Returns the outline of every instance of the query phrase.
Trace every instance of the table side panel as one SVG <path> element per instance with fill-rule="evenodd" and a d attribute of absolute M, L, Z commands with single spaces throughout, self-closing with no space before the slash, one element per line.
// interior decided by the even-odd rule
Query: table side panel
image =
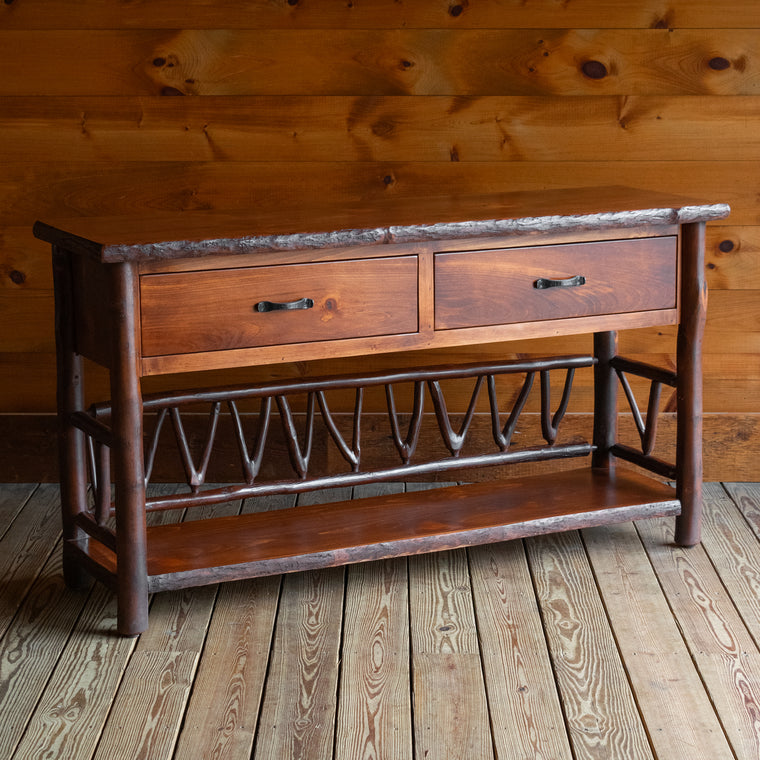
<path fill-rule="evenodd" d="M 111 367 L 112 361 L 113 328 L 109 295 L 111 286 L 107 268 L 92 258 L 69 253 L 69 259 L 72 270 L 74 337 L 74 347 L 78 353 L 105 367 Z"/>

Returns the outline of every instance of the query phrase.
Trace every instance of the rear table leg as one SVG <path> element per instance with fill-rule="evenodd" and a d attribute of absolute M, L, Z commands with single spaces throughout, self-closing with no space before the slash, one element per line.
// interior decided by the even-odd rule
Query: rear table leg
<path fill-rule="evenodd" d="M 67 252 L 54 245 L 52 253 L 55 296 L 55 328 L 57 367 L 57 394 L 59 473 L 63 534 L 63 572 L 66 585 L 74 589 L 85 590 L 91 583 L 90 576 L 79 563 L 71 549 L 72 544 L 86 541 L 84 533 L 76 524 L 77 515 L 85 511 L 87 504 L 87 480 L 84 433 L 70 423 L 71 414 L 84 409 L 84 395 L 81 357 L 75 352 L 74 339 L 73 294 L 69 256 Z"/>

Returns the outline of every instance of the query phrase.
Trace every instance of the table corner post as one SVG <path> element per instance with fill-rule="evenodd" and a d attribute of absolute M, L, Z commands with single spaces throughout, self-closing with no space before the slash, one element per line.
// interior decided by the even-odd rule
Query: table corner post
<path fill-rule="evenodd" d="M 114 437 L 113 462 L 115 493 L 117 565 L 118 631 L 124 635 L 136 635 L 148 628 L 147 529 L 146 525 L 143 438 L 143 415 L 141 385 L 139 333 L 139 285 L 136 267 L 132 262 L 110 264 L 111 308 L 114 331 L 113 358 L 111 370 L 112 426 Z"/>
<path fill-rule="evenodd" d="M 703 406 L 702 349 L 707 303 L 707 288 L 704 269 L 705 247 L 705 222 L 695 222 L 682 225 L 681 259 L 680 314 L 677 342 L 677 406 L 676 487 L 682 510 L 676 521 L 675 541 L 678 545 L 689 546 L 699 543 L 701 535 L 702 491 L 703 468 L 702 451 Z"/>
<path fill-rule="evenodd" d="M 77 517 L 87 509 L 87 484 L 86 445 L 84 433 L 71 423 L 72 414 L 84 410 L 84 384 L 82 360 L 76 350 L 74 323 L 74 294 L 71 255 L 58 245 L 52 245 L 55 315 L 56 373 L 56 396 L 59 478 L 63 539 L 63 573 L 66 586 L 75 589 L 83 589 L 89 587 L 91 580 L 89 573 L 77 562 L 71 549 L 72 545 L 84 540 L 84 533 L 77 524 Z"/>

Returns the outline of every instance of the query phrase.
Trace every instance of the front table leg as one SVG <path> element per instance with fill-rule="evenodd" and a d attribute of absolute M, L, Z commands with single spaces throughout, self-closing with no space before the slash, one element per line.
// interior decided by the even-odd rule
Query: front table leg
<path fill-rule="evenodd" d="M 681 260 L 681 292 L 680 319 L 677 342 L 677 447 L 676 456 L 677 478 L 677 494 L 682 506 L 682 512 L 676 522 L 675 542 L 683 547 L 700 542 L 702 501 L 702 413 L 703 401 L 702 378 L 702 345 L 707 303 L 707 291 L 704 270 L 705 223 L 691 223 L 683 226 Z"/>
<path fill-rule="evenodd" d="M 112 265 L 111 291 L 114 332 L 114 354 L 111 372 L 112 426 L 114 438 L 113 461 L 115 493 L 117 564 L 118 632 L 127 635 L 137 635 L 148 627 L 148 589 L 143 434 L 143 415 L 139 365 L 139 337 L 136 318 L 138 281 L 134 265 L 125 263 Z"/>

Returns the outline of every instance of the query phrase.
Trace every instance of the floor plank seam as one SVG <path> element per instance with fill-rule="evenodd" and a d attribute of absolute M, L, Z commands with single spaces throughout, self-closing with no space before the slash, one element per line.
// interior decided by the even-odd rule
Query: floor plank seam
<path fill-rule="evenodd" d="M 476 595 L 472 592 L 472 605 L 475 622 L 478 645 L 478 652 L 482 678 L 485 687 L 485 698 L 488 711 L 488 719 L 491 736 L 491 741 L 494 760 L 499 760 L 498 749 L 495 736 L 492 699 L 488 684 L 484 654 L 484 638 L 481 631 L 480 616 L 478 610 L 478 604 Z M 468 575 L 471 588 L 474 586 L 470 549 L 468 548 L 465 553 L 467 561 Z"/>
<path fill-rule="evenodd" d="M 627 684 L 638 713 L 639 719 L 645 733 L 652 757 L 656 760 L 669 760 L 669 758 L 659 758 L 656 751 L 656 746 L 651 733 L 651 728 L 645 719 L 645 713 L 639 695 L 634 687 L 634 681 L 628 664 L 624 655 L 618 631 L 617 631 L 608 605 L 605 600 L 597 570 L 591 558 L 584 530 L 580 530 L 579 536 L 601 605 L 615 645 L 615 649 L 623 671 L 625 675 Z"/>
<path fill-rule="evenodd" d="M 407 589 L 406 600 L 406 614 L 408 638 L 408 667 L 410 702 L 410 722 L 411 730 L 410 735 L 411 745 L 410 750 L 412 758 L 417 758 L 417 743 L 416 734 L 414 729 L 416 714 L 416 704 L 414 682 L 414 639 L 412 635 L 411 625 L 412 617 L 412 604 L 411 593 L 409 592 L 410 576 L 409 557 L 404 557 Z M 406 491 L 407 484 L 403 484 Z"/>
<path fill-rule="evenodd" d="M 738 512 L 743 518 L 756 538 L 760 543 L 760 527 L 751 520 L 742 506 L 740 499 L 735 498 L 728 488 L 726 484 L 722 483 L 721 485 L 726 492 L 729 498 L 734 504 Z"/>
<path fill-rule="evenodd" d="M 15 510 L 12 517 L 9 520 L 6 528 L 0 536 L 0 542 L 3 540 L 11 529 L 13 525 L 23 511 L 41 488 L 43 484 L 36 484 L 29 494 L 27 494 L 23 501 Z"/>
<path fill-rule="evenodd" d="M 521 541 L 523 555 L 527 566 L 533 592 L 533 597 L 541 623 L 544 647 L 552 674 L 556 698 L 559 704 L 562 715 L 567 743 L 571 754 L 575 759 L 575 750 L 572 735 L 571 723 L 560 686 L 560 681 L 555 660 L 552 654 L 551 645 L 546 627 L 552 623 L 548 619 L 541 603 L 537 580 L 534 566 L 530 559 L 530 553 L 527 548 L 527 542 L 534 539 L 524 539 Z"/>
<path fill-rule="evenodd" d="M 274 648 L 277 630 L 280 618 L 280 614 L 284 585 L 281 578 L 280 578 L 275 609 L 273 618 L 274 622 L 270 633 L 267 663 L 262 684 L 257 714 L 255 724 L 252 731 L 253 737 L 251 754 L 251 758 L 255 757 L 255 752 L 260 737 L 261 725 L 266 695 L 270 681 L 269 677 L 272 668 L 274 655 Z"/>
<path fill-rule="evenodd" d="M 198 685 L 198 675 L 204 655 L 207 649 L 211 624 L 219 603 L 220 595 L 220 587 L 217 583 L 212 606 L 209 615 L 209 622 L 206 628 L 202 644 L 199 650 L 197 659 L 191 681 L 186 695 L 185 702 L 176 732 L 176 737 L 171 754 L 171 760 L 183 760 L 177 756 L 180 744 L 180 738 L 185 728 L 188 716 L 189 708 L 194 694 Z"/>
<path fill-rule="evenodd" d="M 715 718 L 725 737 L 729 748 L 736 760 L 745 760 L 737 757 L 735 749 L 729 738 L 730 734 L 717 706 L 699 662 L 697 654 L 689 642 L 689 638 L 665 588 L 645 542 L 642 537 L 634 521 L 634 527 L 643 551 L 647 558 L 661 593 L 670 612 L 671 617 L 676 627 L 691 661 L 696 675 L 700 682 L 713 711 Z M 702 550 L 704 546 L 700 543 L 694 546 L 686 547 L 683 551 Z M 671 542 L 670 548 L 677 551 L 681 548 Z"/>
<path fill-rule="evenodd" d="M 338 646 L 338 662 L 335 683 L 334 697 L 335 707 L 333 718 L 333 729 L 331 759 L 335 760 L 337 756 L 337 742 L 340 713 L 340 705 L 344 657 L 344 650 L 346 630 L 346 615 L 348 599 L 348 577 L 352 567 L 348 566 L 343 570 L 343 589 L 341 611 L 341 622 Z M 352 489 L 352 498 L 354 498 L 355 489 Z"/>

